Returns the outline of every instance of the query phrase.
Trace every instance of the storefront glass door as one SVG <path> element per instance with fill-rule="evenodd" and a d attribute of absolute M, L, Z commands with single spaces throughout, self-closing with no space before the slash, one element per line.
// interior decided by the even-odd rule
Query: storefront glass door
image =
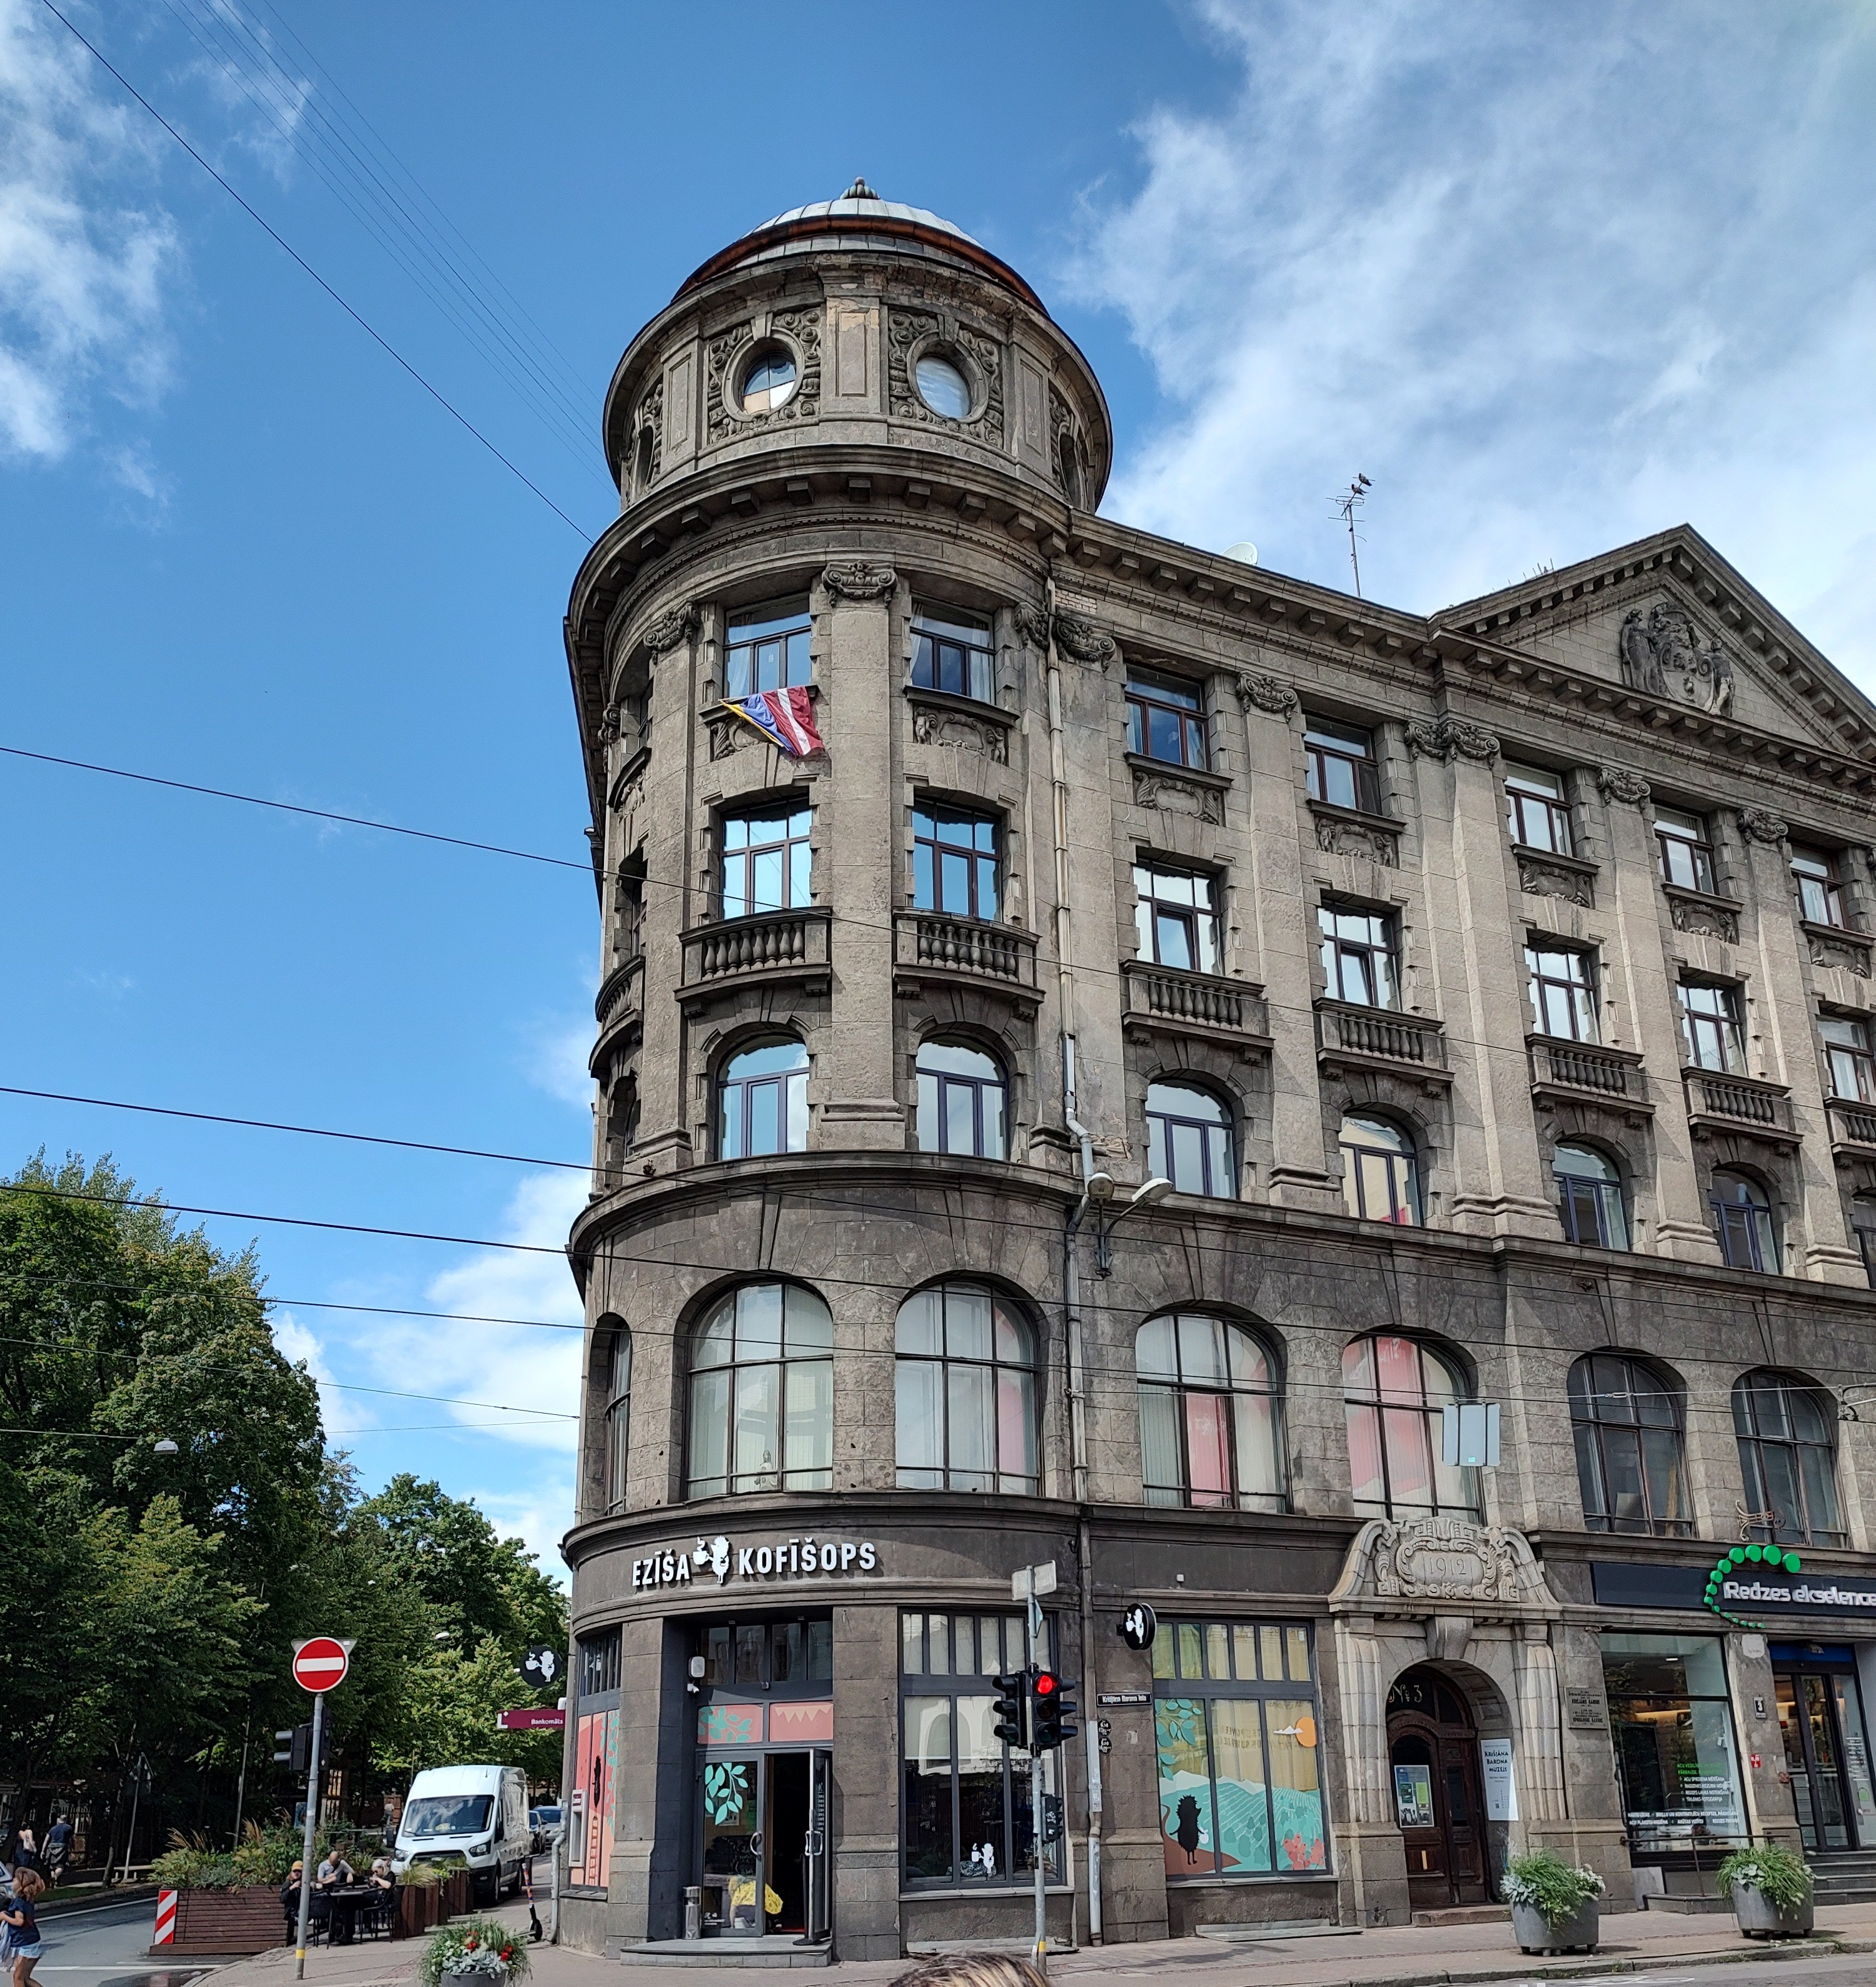
<path fill-rule="evenodd" d="M 712 1756 L 700 1766 L 702 1830 L 700 1864 L 704 1929 L 710 1935 L 744 1937 L 780 1935 L 806 1938 L 822 1936 L 825 1925 L 828 1854 L 825 1820 L 828 1755 L 805 1751 L 771 1751 L 743 1756 Z"/>
<path fill-rule="evenodd" d="M 1873 1792 L 1861 1698 L 1849 1649 L 1824 1645 L 1773 1645 L 1774 1685 L 1787 1772 L 1804 1848 L 1812 1854 L 1876 1846 L 1876 1793 Z"/>

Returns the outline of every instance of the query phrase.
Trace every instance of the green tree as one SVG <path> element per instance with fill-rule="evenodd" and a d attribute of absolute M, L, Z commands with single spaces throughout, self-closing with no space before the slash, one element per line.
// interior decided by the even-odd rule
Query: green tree
<path fill-rule="evenodd" d="M 520 1701 L 516 1672 L 510 1655 L 491 1638 L 485 1638 L 468 1654 L 450 1647 L 433 1651 L 408 1673 L 403 1729 L 380 1751 L 383 1763 L 408 1775 L 434 1766 L 488 1763 L 517 1765 L 526 1769 L 531 1783 L 558 1786 L 562 1738 L 558 1732 L 518 1732 L 498 1729 L 498 1715 Z"/>

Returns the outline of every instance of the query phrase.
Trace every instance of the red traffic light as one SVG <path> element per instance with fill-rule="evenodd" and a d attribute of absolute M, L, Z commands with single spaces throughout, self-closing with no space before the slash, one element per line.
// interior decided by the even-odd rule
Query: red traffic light
<path fill-rule="evenodd" d="M 1034 1678 L 1033 1685 L 1034 1693 L 1039 1697 L 1046 1697 L 1054 1694 L 1060 1689 L 1060 1679 L 1052 1673 L 1044 1671 L 1038 1671 Z"/>

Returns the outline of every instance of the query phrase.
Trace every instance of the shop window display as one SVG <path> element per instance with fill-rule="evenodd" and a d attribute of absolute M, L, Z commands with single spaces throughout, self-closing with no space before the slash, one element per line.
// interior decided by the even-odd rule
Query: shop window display
<path fill-rule="evenodd" d="M 1030 1755 L 1007 1748 L 994 1734 L 995 1675 L 1021 1669 L 1027 1660 L 1021 1615 L 933 1613 L 902 1614 L 903 1832 L 905 1883 L 909 1888 L 998 1887 L 1034 1883 Z M 1045 1849 L 1049 1881 L 1063 1878 L 1059 1842 Z M 1056 1757 L 1044 1755 L 1045 1789 L 1058 1790 Z M 1051 1661 L 1052 1624 L 1045 1621 L 1041 1661 Z"/>
<path fill-rule="evenodd" d="M 1728 1698 L 1722 1638 L 1713 1636 L 1604 1632 L 1601 1637 L 1603 1672 L 1631 1856 L 1638 1862 L 1658 1860 L 1663 1855 L 1746 1840 L 1738 1753 Z"/>
<path fill-rule="evenodd" d="M 1327 1870 L 1329 1864 L 1319 1769 L 1319 1720 L 1310 1631 L 1296 1624 L 1162 1621 L 1154 1643 L 1155 1715 L 1161 1830 L 1169 1879 L 1274 1875 Z"/>

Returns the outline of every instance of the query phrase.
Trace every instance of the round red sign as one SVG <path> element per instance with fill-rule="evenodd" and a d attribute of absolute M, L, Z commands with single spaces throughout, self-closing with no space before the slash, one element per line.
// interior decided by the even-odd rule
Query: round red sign
<path fill-rule="evenodd" d="M 330 1637 L 315 1637 L 297 1645 L 292 1666 L 294 1679 L 304 1688 L 315 1694 L 330 1691 L 343 1681 L 349 1668 L 349 1656 L 346 1645 Z"/>

